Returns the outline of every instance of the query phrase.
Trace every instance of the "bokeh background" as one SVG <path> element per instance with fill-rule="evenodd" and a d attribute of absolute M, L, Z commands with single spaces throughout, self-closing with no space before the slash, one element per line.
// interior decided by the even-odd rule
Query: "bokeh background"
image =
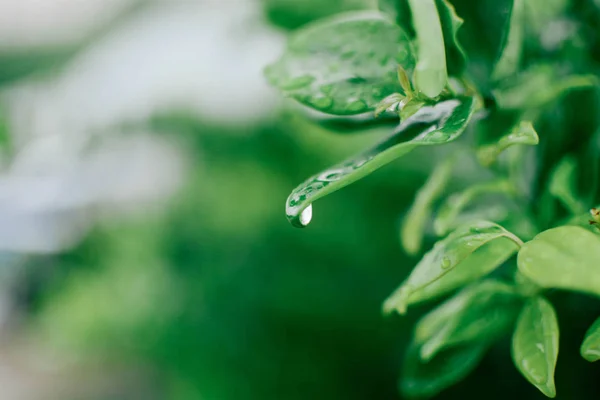
<path fill-rule="evenodd" d="M 304 178 L 378 140 L 386 132 L 376 129 L 358 134 L 333 133 L 315 125 L 266 85 L 261 69 L 280 54 L 288 32 L 310 21 L 340 11 L 373 7 L 371 0 L 0 0 L 0 399 L 62 399 L 345 400 L 398 399 L 397 380 L 415 320 L 429 307 L 420 307 L 406 317 L 383 317 L 380 305 L 416 263 L 399 248 L 398 223 L 435 162 L 454 148 L 419 150 L 317 204 L 310 228 L 293 229 L 284 216 L 285 198 Z M 562 399 L 598 399 L 600 369 L 580 359 L 577 347 L 599 308 L 597 301 L 557 293 L 562 334 L 557 380 Z M 508 339 L 493 348 L 476 372 L 463 382 L 440 395 L 439 399 L 543 398 L 512 368 Z M 476 178 L 476 168 L 465 163 L 453 183 L 458 188 Z"/>

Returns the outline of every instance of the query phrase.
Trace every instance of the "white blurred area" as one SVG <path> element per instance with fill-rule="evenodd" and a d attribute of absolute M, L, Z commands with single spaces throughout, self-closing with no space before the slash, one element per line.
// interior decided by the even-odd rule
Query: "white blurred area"
<path fill-rule="evenodd" d="M 0 147 L 0 380 L 1 399 L 129 398 L 161 398 L 148 384 L 150 372 L 126 366 L 95 371 L 43 351 L 44 343 L 20 342 L 18 299 L 14 292 L 24 274 L 23 263 L 29 256 L 60 253 L 79 243 L 95 224 L 126 218 L 140 218 L 164 206 L 186 182 L 190 157 L 202 157 L 188 152 L 185 145 L 149 129 L 147 122 L 151 116 L 172 113 L 187 114 L 199 119 L 237 127 L 240 135 L 247 134 L 247 125 L 269 118 L 275 107 L 276 97 L 263 80 L 262 68 L 280 53 L 284 38 L 265 23 L 257 0 L 0 0 L 0 75 L 2 54 L 34 55 L 62 49 L 72 49 L 75 55 L 56 69 L 42 71 L 0 87 L 0 129 L 3 118 L 9 134 L 9 147 Z"/>
<path fill-rule="evenodd" d="M 122 132 L 124 126 L 143 127 L 150 116 L 171 112 L 184 112 L 201 119 L 239 126 L 240 135 L 247 124 L 266 119 L 275 107 L 275 96 L 263 80 L 262 68 L 279 53 L 283 39 L 263 22 L 258 4 L 252 0 L 173 0 L 155 1 L 123 0 L 0 0 L 0 51 L 32 51 L 44 47 L 79 46 L 83 48 L 59 70 L 22 80 L 0 89 L 0 110 L 4 110 L 11 138 L 12 152 L 2 156 L 0 174 L 0 251 L 27 253 L 46 253 L 59 252 L 77 243 L 97 220 L 140 209 L 171 196 L 184 181 L 187 156 L 182 145 L 143 129 Z"/>

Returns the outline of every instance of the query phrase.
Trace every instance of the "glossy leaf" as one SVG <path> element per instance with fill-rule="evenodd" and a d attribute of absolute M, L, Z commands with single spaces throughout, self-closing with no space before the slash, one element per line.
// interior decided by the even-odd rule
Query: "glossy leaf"
<path fill-rule="evenodd" d="M 518 241 L 520 240 L 497 224 L 485 221 L 481 221 L 460 227 L 444 239 L 436 243 L 432 249 L 424 256 L 401 286 L 384 302 L 384 312 L 390 312 L 395 310 L 401 314 L 405 313 L 411 295 L 433 283 L 448 273 L 480 247 L 494 240 L 505 237 Z"/>
<path fill-rule="evenodd" d="M 430 398 L 463 379 L 476 368 L 486 352 L 488 345 L 480 342 L 452 348 L 441 352 L 429 362 L 423 362 L 419 356 L 420 350 L 419 346 L 415 344 L 411 345 L 406 355 L 400 379 L 400 390 L 404 396 L 411 398 Z"/>
<path fill-rule="evenodd" d="M 398 64 L 408 70 L 412 70 L 414 65 L 413 51 L 409 39 L 403 30 L 377 13 L 360 12 L 342 15 L 313 23 L 295 32 L 290 38 L 286 51 L 279 61 L 267 67 L 265 73 L 270 83 L 301 103 L 317 110 L 336 115 L 354 115 L 374 110 L 380 101 L 391 94 L 403 91 L 396 74 Z"/>
<path fill-rule="evenodd" d="M 564 77 L 558 76 L 556 68 L 548 65 L 539 65 L 530 68 L 506 80 L 492 92 L 499 107 L 508 110 L 515 110 L 540 107 L 556 99 L 567 92 L 578 89 L 586 89 L 598 85 L 598 79 L 592 75 L 576 75 Z"/>
<path fill-rule="evenodd" d="M 499 267 L 517 252 L 518 247 L 512 240 L 505 238 L 500 238 L 490 242 L 479 248 L 449 272 L 434 282 L 412 293 L 407 300 L 407 305 L 410 305 L 434 299 L 447 294 L 467 284 L 475 281 L 487 275 Z"/>
<path fill-rule="evenodd" d="M 519 316 L 512 342 L 512 357 L 517 368 L 527 380 L 535 386 L 544 394 L 549 397 L 556 397 L 556 391 L 554 381 L 554 372 L 558 353 L 559 329 L 555 311 L 552 305 L 542 297 L 535 297 L 524 308 Z"/>
<path fill-rule="evenodd" d="M 495 143 L 486 145 L 479 148 L 477 152 L 477 156 L 482 165 L 487 166 L 491 165 L 496 161 L 500 154 L 508 148 L 515 145 L 535 145 L 539 144 L 539 137 L 531 122 L 527 121 L 522 121 L 513 127 L 509 133 L 503 136 Z"/>
<path fill-rule="evenodd" d="M 312 210 L 312 203 L 317 200 L 346 186 L 360 179 L 386 164 L 420 146 L 440 145 L 451 142 L 460 136 L 466 127 L 473 112 L 474 102 L 472 98 L 459 98 L 438 103 L 434 106 L 423 107 L 417 114 L 401 123 L 392 136 L 370 149 L 346 161 L 332 167 L 310 178 L 295 189 L 287 199 L 286 212 L 288 218 L 294 226 L 301 227 L 306 226 L 311 219 L 306 217 Z"/>
<path fill-rule="evenodd" d="M 492 75 L 492 79 L 499 80 L 512 76 L 517 72 L 523 48 L 524 32 L 524 27 L 525 21 L 524 17 L 525 7 L 525 0 L 513 0 L 512 6 L 510 12 L 510 17 L 507 22 L 508 26 L 505 29 L 505 35 L 500 48 L 501 52 L 498 60 L 496 64 Z"/>
<path fill-rule="evenodd" d="M 513 323 L 522 305 L 522 299 L 513 286 L 497 281 L 490 280 L 474 284 L 466 288 L 450 299 L 440 305 L 421 319 L 416 328 L 415 341 L 422 345 L 420 354 L 423 360 L 428 361 L 442 349 L 473 341 L 490 340 L 497 337 L 506 331 Z"/>
<path fill-rule="evenodd" d="M 564 157 L 556 167 L 552 174 L 550 179 L 549 190 L 552 195 L 559 200 L 572 214 L 580 214 L 584 212 L 586 208 L 584 204 L 580 200 L 574 189 L 577 173 L 577 160 L 571 157 Z"/>
<path fill-rule="evenodd" d="M 600 318 L 598 318 L 586 333 L 585 338 L 583 342 L 580 350 L 582 357 L 588 361 L 593 362 L 600 360 Z"/>
<path fill-rule="evenodd" d="M 514 197 L 515 191 L 514 187 L 510 181 L 502 179 L 489 182 L 485 182 L 473 185 L 464 190 L 449 197 L 445 203 L 441 206 L 434 223 L 434 229 L 437 235 L 442 236 L 446 234 L 453 228 L 467 221 L 458 221 L 458 217 L 465 208 L 478 197 L 488 194 L 500 194 Z"/>
<path fill-rule="evenodd" d="M 464 21 L 457 14 L 453 5 L 447 0 L 436 0 L 436 4 L 442 28 L 446 55 L 447 70 L 450 75 L 461 76 L 465 69 L 467 62 L 465 52 L 458 40 L 457 34 Z"/>
<path fill-rule="evenodd" d="M 415 199 L 402 224 L 401 231 L 401 241 L 404 248 L 407 253 L 413 255 L 417 254 L 421 249 L 422 242 L 426 225 L 431 217 L 433 204 L 442 194 L 447 183 L 451 176 L 453 166 L 456 161 L 456 157 L 450 157 L 441 163 L 433 170 L 424 186 L 416 194 Z"/>
<path fill-rule="evenodd" d="M 437 97 L 446 86 L 448 81 L 444 41 L 441 24 L 436 5 L 434 0 L 408 0 L 412 16 L 413 25 L 416 32 L 418 55 L 413 80 L 416 90 L 431 98 Z"/>
<path fill-rule="evenodd" d="M 542 232 L 531 241 L 525 243 L 518 255 L 518 267 L 521 273 L 540 286 L 546 288 L 558 288 L 583 292 L 600 296 L 600 236 L 580 227 L 574 226 L 563 226 Z"/>

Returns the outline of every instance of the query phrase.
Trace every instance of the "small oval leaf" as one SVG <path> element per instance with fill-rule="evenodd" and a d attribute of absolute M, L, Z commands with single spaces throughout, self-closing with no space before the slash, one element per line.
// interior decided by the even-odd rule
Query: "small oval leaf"
<path fill-rule="evenodd" d="M 574 226 L 563 226 L 542 232 L 531 241 L 525 243 L 519 252 L 517 262 L 520 272 L 538 285 L 545 288 L 557 288 L 583 292 L 600 296 L 600 236 L 580 227 Z"/>
<path fill-rule="evenodd" d="M 582 357 L 588 361 L 593 362 L 600 360 L 600 318 L 598 318 L 588 330 L 586 334 L 580 350 Z"/>
<path fill-rule="evenodd" d="M 275 63 L 267 67 L 265 73 L 270 83 L 301 103 L 312 108 L 329 114 L 342 115 L 354 115 L 374 110 L 380 101 L 393 93 L 402 92 L 402 88 L 397 79 L 397 70 L 398 64 L 408 71 L 414 68 L 414 58 L 410 40 L 402 29 L 377 13 L 347 13 L 347 14 L 319 21 L 295 32 L 291 37 L 284 55 Z"/>
<path fill-rule="evenodd" d="M 447 183 L 451 176 L 453 166 L 456 161 L 456 157 L 450 157 L 441 163 L 433 170 L 425 184 L 416 194 L 415 199 L 402 224 L 401 231 L 401 241 L 404 248 L 408 254 L 415 255 L 420 251 L 426 224 L 431 217 L 433 204 L 442 195 Z"/>
<path fill-rule="evenodd" d="M 504 333 L 511 327 L 516 318 L 523 300 L 513 286 L 495 280 L 488 280 L 471 285 L 424 316 L 417 325 L 415 333 L 415 341 L 421 345 L 421 358 L 427 362 L 441 350 L 468 342 L 485 340 L 490 341 Z"/>
<path fill-rule="evenodd" d="M 448 273 L 476 250 L 491 241 L 504 237 L 517 241 L 521 241 L 499 225 L 485 221 L 481 221 L 460 227 L 444 239 L 436 243 L 432 249 L 424 256 L 404 282 L 384 303 L 384 312 L 388 313 L 395 310 L 401 314 L 405 313 L 411 295 L 433 283 Z"/>
<path fill-rule="evenodd" d="M 413 79 L 416 90 L 431 98 L 437 97 L 446 86 L 448 81 L 444 40 L 438 11 L 434 0 L 408 0 L 412 16 L 413 25 L 416 32 L 418 53 L 416 66 Z"/>
<path fill-rule="evenodd" d="M 555 311 L 552 305 L 542 297 L 535 297 L 523 309 L 518 319 L 512 342 L 512 357 L 517 368 L 527 380 L 535 386 L 545 395 L 552 398 L 556 396 L 556 391 L 554 381 L 554 372 L 558 353 L 559 329 Z"/>
<path fill-rule="evenodd" d="M 448 143 L 459 137 L 466 127 L 473 113 L 474 102 L 472 98 L 467 97 L 441 102 L 433 106 L 423 107 L 412 117 L 402 122 L 392 136 L 371 149 L 320 173 L 310 178 L 295 189 L 287 199 L 286 208 L 287 217 L 294 226 L 303 227 L 299 219 L 300 215 L 311 203 L 360 179 L 386 164 L 420 146 L 438 145 Z"/>
<path fill-rule="evenodd" d="M 427 363 L 422 361 L 419 355 L 420 349 L 418 345 L 412 344 L 406 354 L 399 385 L 401 393 L 408 398 L 431 398 L 440 392 L 465 378 L 468 374 L 476 368 L 489 346 L 485 343 L 471 343 L 464 346 L 458 346 L 441 352 Z"/>

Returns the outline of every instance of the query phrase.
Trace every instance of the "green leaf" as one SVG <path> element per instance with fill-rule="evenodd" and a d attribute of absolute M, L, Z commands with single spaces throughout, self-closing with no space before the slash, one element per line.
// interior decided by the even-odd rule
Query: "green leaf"
<path fill-rule="evenodd" d="M 437 298 L 477 280 L 487 275 L 499 267 L 517 252 L 518 247 L 512 240 L 505 238 L 499 238 L 479 248 L 449 272 L 437 280 L 419 290 L 412 293 L 408 298 L 407 305 L 415 304 Z"/>
<path fill-rule="evenodd" d="M 432 205 L 442 195 L 447 183 L 451 176 L 453 167 L 456 161 L 456 157 L 450 157 L 437 166 L 430 175 L 426 183 L 416 194 L 415 199 L 402 224 L 401 231 L 401 242 L 405 250 L 408 254 L 415 255 L 420 251 L 424 234 L 426 224 L 432 216 Z"/>
<path fill-rule="evenodd" d="M 501 50 L 499 58 L 495 66 L 492 76 L 492 80 L 500 80 L 512 76 L 517 72 L 522 52 L 524 35 L 524 24 L 525 0 L 513 0 L 512 6 L 510 12 L 510 16 L 507 22 L 508 26 L 505 29 L 505 36 L 500 48 Z"/>
<path fill-rule="evenodd" d="M 494 163 L 502 152 L 511 146 L 519 144 L 524 145 L 535 145 L 539 144 L 539 137 L 531 122 L 527 121 L 522 121 L 513 127 L 509 133 L 501 137 L 496 143 L 484 145 L 477 150 L 477 156 L 482 165 L 489 167 Z"/>
<path fill-rule="evenodd" d="M 535 386 L 545 395 L 552 398 L 556 396 L 556 391 L 554 381 L 554 373 L 558 352 L 559 329 L 555 312 L 553 307 L 544 297 L 535 297 L 523 309 L 518 319 L 512 342 L 512 357 L 517 368 L 526 379 Z"/>
<path fill-rule="evenodd" d="M 471 372 L 475 369 L 483 357 L 488 346 L 486 343 L 471 343 L 464 346 L 458 346 L 441 352 L 427 363 L 423 362 L 419 356 L 420 350 L 418 345 L 412 344 L 406 354 L 399 385 L 401 393 L 405 396 L 411 398 L 431 398 L 440 392 L 465 378 Z"/>
<path fill-rule="evenodd" d="M 503 109 L 510 110 L 516 110 L 540 107 L 556 99 L 565 93 L 577 89 L 586 89 L 598 85 L 598 78 L 592 75 L 575 75 L 564 77 L 559 76 L 557 72 L 557 68 L 549 65 L 538 65 L 530 68 L 509 79 L 504 80 L 501 85 L 492 91 L 498 106 Z"/>
<path fill-rule="evenodd" d="M 413 51 L 409 39 L 403 30 L 377 13 L 358 12 L 346 14 L 313 23 L 297 31 L 291 37 L 282 59 L 266 68 L 265 73 L 270 83 L 301 103 L 317 110 L 336 115 L 354 115 L 374 110 L 380 101 L 395 92 L 402 92 L 401 86 L 397 79 L 397 70 L 398 64 L 407 70 L 412 70 L 414 65 Z"/>
<path fill-rule="evenodd" d="M 435 0 L 441 24 L 445 46 L 447 68 L 449 75 L 461 76 L 466 68 L 467 61 L 465 52 L 458 40 L 457 34 L 464 21 L 456 13 L 454 6 L 447 0 Z"/>
<path fill-rule="evenodd" d="M 600 275 L 599 271 L 600 259 L 600 236 L 580 227 L 574 226 L 563 226 L 542 232 L 531 241 L 524 244 L 518 255 L 518 267 L 521 273 L 540 286 L 546 288 L 558 288 L 583 292 L 600 296 Z"/>
<path fill-rule="evenodd" d="M 432 249 L 424 256 L 404 282 L 384 303 L 384 312 L 390 312 L 395 310 L 401 314 L 405 313 L 411 295 L 433 283 L 448 273 L 480 247 L 494 240 L 504 237 L 520 242 L 515 236 L 500 226 L 491 222 L 481 221 L 460 227 L 444 239 L 436 243 Z"/>
<path fill-rule="evenodd" d="M 490 340 L 499 336 L 512 326 L 522 305 L 522 299 L 513 286 L 497 281 L 490 280 L 474 284 L 464 289 L 455 296 L 440 305 L 421 319 L 416 328 L 415 341 L 422 345 L 420 352 L 422 360 L 428 361 L 441 350 L 457 345 L 473 341 Z"/>
<path fill-rule="evenodd" d="M 349 159 L 310 178 L 295 189 L 287 199 L 286 208 L 287 217 L 294 226 L 302 227 L 307 225 L 312 214 L 312 203 L 317 200 L 346 186 L 360 179 L 386 164 L 420 146 L 440 145 L 448 143 L 459 137 L 466 127 L 473 113 L 474 103 L 473 98 L 458 98 L 422 108 L 412 117 L 402 122 L 392 136 L 369 150 Z"/>
<path fill-rule="evenodd" d="M 500 194 L 510 196 L 515 196 L 515 189 L 512 183 L 504 179 L 489 182 L 485 182 L 473 185 L 461 192 L 451 195 L 441 207 L 434 222 L 434 229 L 437 235 L 442 236 L 446 234 L 453 228 L 468 221 L 459 221 L 459 216 L 464 209 L 476 199 L 482 195 L 493 194 Z"/>
<path fill-rule="evenodd" d="M 585 212 L 586 207 L 580 200 L 574 189 L 577 175 L 577 161 L 575 158 L 567 156 L 561 160 L 559 164 L 555 168 L 550 178 L 549 192 L 556 198 L 573 214 L 580 214 Z"/>
<path fill-rule="evenodd" d="M 437 97 L 446 86 L 448 81 L 446 66 L 446 59 L 443 35 L 439 15 L 434 0 L 408 0 L 412 15 L 413 23 L 416 32 L 418 53 L 413 81 L 415 85 L 416 90 L 431 98 Z"/>
<path fill-rule="evenodd" d="M 588 330 L 586 334 L 580 350 L 582 357 L 588 361 L 593 362 L 600 360 L 600 318 L 598 318 Z"/>

